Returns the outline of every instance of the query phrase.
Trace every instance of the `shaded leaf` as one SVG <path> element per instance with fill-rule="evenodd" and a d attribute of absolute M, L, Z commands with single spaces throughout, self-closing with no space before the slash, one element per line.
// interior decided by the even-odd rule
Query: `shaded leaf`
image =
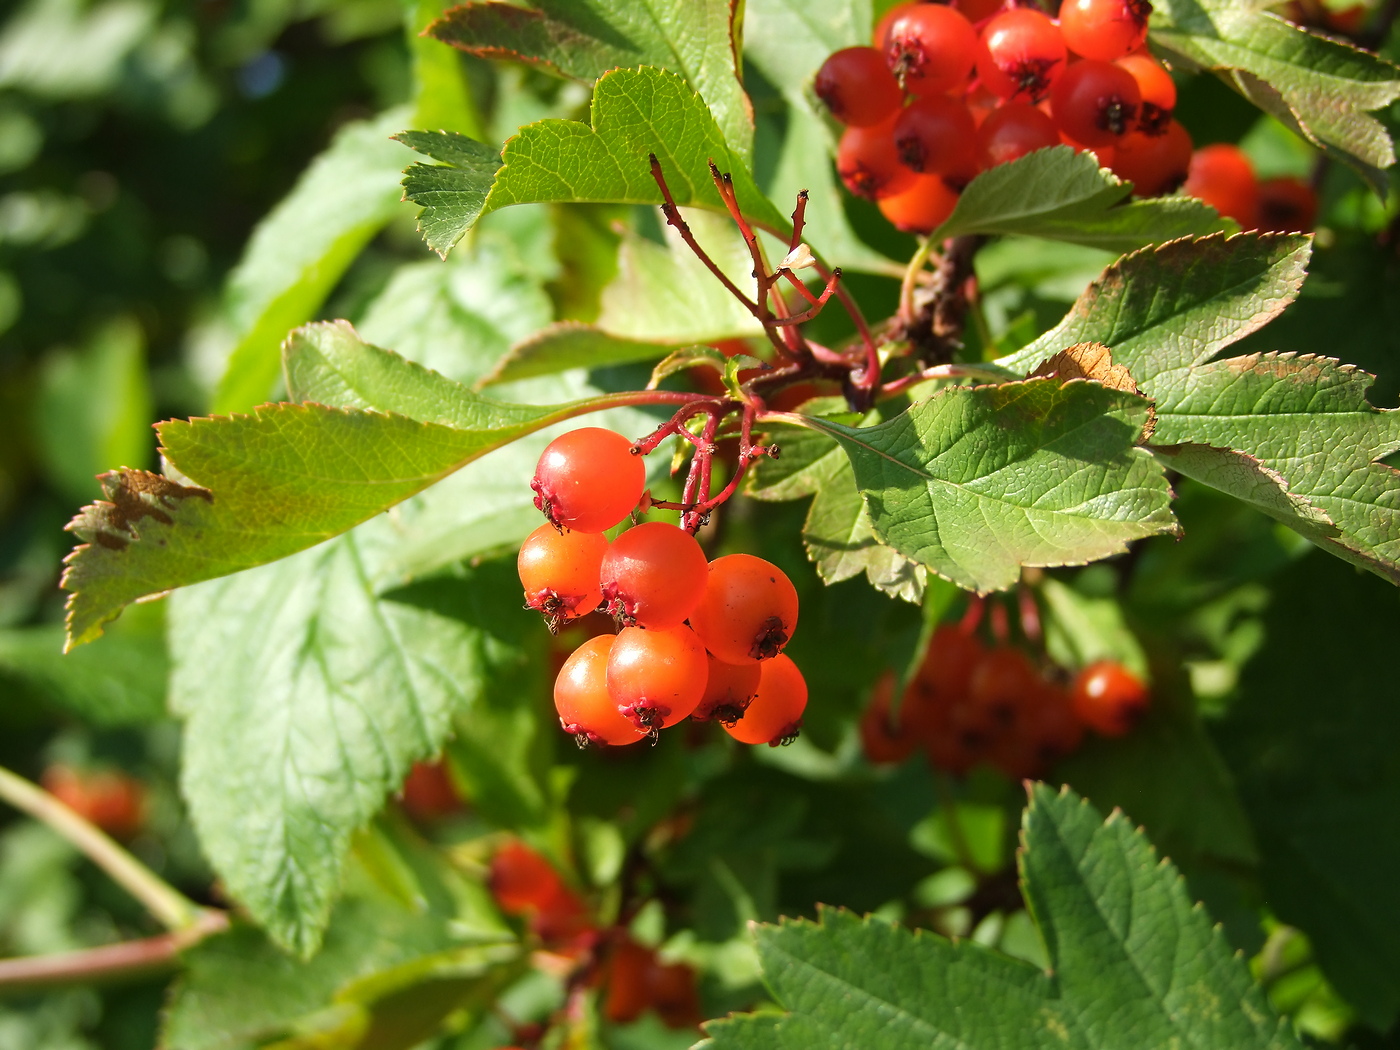
<path fill-rule="evenodd" d="M 512 347 L 476 385 L 478 389 L 494 384 L 556 373 L 574 368 L 591 368 L 658 359 L 670 353 L 672 348 L 663 344 L 622 338 L 611 335 L 594 326 L 562 321 L 548 327 Z"/>

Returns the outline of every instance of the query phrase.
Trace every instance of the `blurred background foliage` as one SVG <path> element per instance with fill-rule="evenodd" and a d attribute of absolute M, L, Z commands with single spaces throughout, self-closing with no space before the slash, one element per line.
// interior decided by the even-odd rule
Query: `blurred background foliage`
<path fill-rule="evenodd" d="M 153 420 L 208 412 L 246 307 L 235 270 L 254 229 L 343 130 L 418 102 L 413 34 L 432 9 L 390 0 L 23 0 L 0 9 L 0 761 L 34 780 L 53 764 L 126 770 L 147 785 L 147 821 L 129 845 L 144 862 L 199 901 L 211 899 L 211 877 L 177 799 L 179 729 L 165 712 L 166 653 L 161 603 L 131 608 L 101 641 L 60 660 L 61 560 L 71 543 L 61 526 L 99 491 L 93 476 L 118 465 L 156 467 Z M 1050 655 L 1068 665 L 1102 652 L 1151 668 L 1157 705 L 1132 740 L 1089 745 L 1059 772 L 1104 810 L 1121 804 L 1177 862 L 1285 1010 L 1316 1040 L 1363 1047 L 1400 1045 L 1396 913 L 1400 732 L 1392 656 L 1400 609 L 1394 589 L 1332 560 L 1242 505 L 1185 481 L 1178 488 L 1185 539 L 1148 541 L 1111 563 L 1049 574 L 1044 590 Z M 804 506 L 735 504 L 726 544 L 779 562 L 803 590 L 803 627 L 790 650 L 816 685 L 805 738 L 789 750 L 740 755 L 677 741 L 624 757 L 552 751 L 551 791 L 566 799 L 587 878 L 602 887 L 619 877 L 624 848 L 649 855 L 642 886 L 666 906 L 633 917 L 635 935 L 670 947 L 704 972 L 705 1017 L 754 1004 L 756 971 L 742 934 L 746 920 L 810 912 L 818 899 L 971 936 L 1032 959 L 1040 949 L 1009 877 L 1020 788 L 984 770 L 956 788 L 965 843 L 954 847 L 935 781 L 920 761 L 879 776 L 861 762 L 853 727 L 879 668 L 907 665 L 920 632 L 919 612 L 854 581 L 822 588 L 796 543 Z M 1324 203 L 1312 273 L 1297 304 L 1243 348 L 1333 353 L 1379 374 L 1372 400 L 1389 407 L 1400 390 L 1400 245 L 1394 195 L 1383 205 L 1346 169 L 1318 165 L 1312 150 L 1214 80 L 1186 82 L 1177 114 L 1200 143 L 1241 140 L 1263 174 L 1320 175 Z M 155 932 L 139 909 L 46 828 L 0 813 L 0 956 L 51 952 Z M 498 212 L 477 237 L 480 252 L 497 242 L 545 293 L 530 318 L 596 317 L 621 238 L 660 238 L 654 214 L 581 206 Z M 969 334 L 969 354 L 1007 352 L 1052 325 L 1110 256 L 1070 246 L 1004 240 L 977 258 L 987 326 Z M 102 989 L 80 988 L 0 1002 L 0 1050 L 153 1047 L 167 976 Z M 383 222 L 371 224 L 310 312 L 377 324 L 396 348 L 420 315 L 378 295 L 414 266 L 456 272 L 430 255 L 391 186 Z M 518 67 L 455 56 L 473 95 L 458 127 L 497 143 L 528 119 L 580 113 L 587 91 Z M 784 120 L 781 96 L 754 74 L 759 178 L 774 167 Z M 862 201 L 847 202 L 852 227 L 873 247 L 904 260 L 913 248 Z M 895 281 L 855 274 L 851 283 L 872 314 L 894 303 Z M 549 1011 L 555 994 L 532 977 L 511 993 L 520 1017 Z M 650 1019 L 616 1037 L 616 1046 L 688 1045 Z M 1336 899 L 1321 899 L 1298 858 L 1320 865 Z M 475 816 L 445 835 L 466 842 L 491 826 Z M 508 345 L 520 318 L 503 317 L 484 337 Z M 816 338 L 839 339 L 842 320 L 830 312 Z M 983 877 L 965 870 L 970 847 Z M 414 122 L 400 110 L 385 127 Z"/>

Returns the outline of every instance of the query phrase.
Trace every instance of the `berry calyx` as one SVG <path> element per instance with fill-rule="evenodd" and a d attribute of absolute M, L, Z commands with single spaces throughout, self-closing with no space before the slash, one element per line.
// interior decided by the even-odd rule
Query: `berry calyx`
<path fill-rule="evenodd" d="M 1075 676 L 1070 693 L 1074 713 L 1083 724 L 1106 736 L 1123 736 L 1134 727 L 1148 706 L 1149 696 L 1145 684 L 1120 664 L 1105 660 L 1088 665 Z"/>
<path fill-rule="evenodd" d="M 982 32 L 982 48 L 977 59 L 978 77 L 987 89 L 1001 99 L 1031 102 L 1039 101 L 1064 71 L 1067 59 L 1066 47 L 1060 29 L 1047 15 L 1030 8 L 1018 8 L 995 15 Z"/>
<path fill-rule="evenodd" d="M 1177 96 L 1176 86 L 1171 76 L 1159 62 L 1146 52 L 1137 52 L 1118 59 L 1113 63 L 1128 71 L 1138 84 L 1141 100 L 1137 130 L 1150 135 L 1164 134 L 1172 118 Z"/>
<path fill-rule="evenodd" d="M 761 674 L 756 696 L 741 719 L 732 726 L 723 727 L 729 735 L 742 743 L 778 746 L 792 742 L 797 737 L 808 698 L 807 684 L 800 671 L 789 657 L 780 655 L 761 664 Z"/>
<path fill-rule="evenodd" d="M 678 626 L 688 617 L 703 594 L 708 578 L 708 564 L 702 549 L 692 535 L 674 525 L 662 522 L 646 522 L 624 532 L 608 547 L 601 558 L 597 577 L 607 612 L 622 625 L 661 629 Z"/>
<path fill-rule="evenodd" d="M 966 17 L 954 8 L 934 3 L 922 3 L 911 6 L 891 22 L 887 32 L 886 57 L 890 69 L 902 82 L 905 89 L 917 96 L 935 95 L 964 89 L 973 66 L 978 42 L 976 32 Z"/>
<path fill-rule="evenodd" d="M 691 715 L 695 721 L 717 721 L 725 725 L 732 725 L 742 717 L 756 694 L 762 667 L 757 663 L 738 665 L 725 663 L 707 652 L 708 671 L 705 689 L 699 704 Z"/>
<path fill-rule="evenodd" d="M 626 517 L 636 505 L 645 487 L 645 465 L 641 457 L 633 454 L 628 440 L 615 432 L 600 428 L 580 428 L 560 436 L 548 445 L 541 456 L 530 486 L 536 493 L 535 504 L 555 526 L 583 532 L 600 533 L 616 525 Z"/>
<path fill-rule="evenodd" d="M 696 634 L 707 649 L 719 659 L 731 664 L 748 664 L 776 657 L 791 638 L 798 618 L 798 596 L 790 580 L 778 567 L 767 561 L 748 554 L 732 554 L 714 560 L 709 565 L 706 589 L 690 620 Z"/>
<path fill-rule="evenodd" d="M 1138 196 L 1154 196 L 1172 192 L 1181 186 L 1187 178 L 1192 152 L 1192 144 L 1189 134 L 1177 121 L 1171 119 L 1161 134 L 1156 135 L 1134 132 L 1124 137 L 1116 149 L 1111 165 L 1113 172 L 1119 177 L 1134 183 L 1134 193 Z"/>
<path fill-rule="evenodd" d="M 1088 59 L 1110 62 L 1138 50 L 1145 43 L 1152 6 L 1147 0 L 1064 0 L 1059 9 L 1060 26 L 1066 44 L 1071 51 Z"/>
<path fill-rule="evenodd" d="M 518 571 L 524 590 L 526 606 L 542 613 L 551 631 L 556 633 L 565 622 L 593 611 L 602 600 L 599 578 L 599 570 L 610 544 L 602 534 L 558 529 L 548 523 L 535 529 L 522 544 L 517 559 Z"/>
<path fill-rule="evenodd" d="M 1128 71 L 1110 62 L 1086 59 L 1069 66 L 1051 88 L 1050 100 L 1053 117 L 1060 130 L 1073 141 L 1089 147 L 1113 145 L 1133 127 L 1141 100 L 1141 93 L 1136 80 Z"/>
<path fill-rule="evenodd" d="M 689 627 L 680 626 L 666 630 L 650 630 L 634 627 L 624 628 L 616 637 L 607 661 L 607 690 L 617 710 L 632 726 L 644 733 L 670 727 L 690 715 L 700 703 L 708 678 L 708 665 L 704 646 Z"/>
<path fill-rule="evenodd" d="M 814 90 L 836 120 L 848 126 L 863 127 L 880 123 L 895 113 L 903 102 L 903 94 L 882 53 L 872 47 L 850 47 L 835 52 L 828 57 L 817 73 Z"/>
<path fill-rule="evenodd" d="M 620 713 L 608 690 L 606 676 L 609 657 L 617 636 L 602 635 L 587 640 L 569 656 L 556 678 L 554 689 L 554 700 L 562 728 L 577 738 L 581 744 L 625 745 L 634 742 L 647 735 Z"/>

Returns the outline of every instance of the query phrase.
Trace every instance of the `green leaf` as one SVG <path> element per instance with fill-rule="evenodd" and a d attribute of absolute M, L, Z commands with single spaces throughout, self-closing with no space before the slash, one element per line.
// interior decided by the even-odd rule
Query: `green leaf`
<path fill-rule="evenodd" d="M 1354 166 L 1383 195 L 1387 183 L 1382 170 L 1395 162 L 1394 147 L 1383 124 L 1366 112 L 1383 108 L 1400 96 L 1400 68 L 1341 40 L 1305 30 L 1256 5 L 1222 0 L 1166 0 L 1153 6 L 1151 41 L 1156 51 L 1183 68 L 1215 71 L 1231 87 L 1335 158 Z"/>
<path fill-rule="evenodd" d="M 513 347 L 477 384 L 478 389 L 494 384 L 553 374 L 575 368 L 593 368 L 658 359 L 670 354 L 672 347 L 658 343 L 626 339 L 613 336 L 594 326 L 571 322 L 561 322 L 543 329 Z"/>
<path fill-rule="evenodd" d="M 1393 587 L 1315 555 L 1302 560 L 1279 579 L 1265 618 L 1265 643 L 1242 672 L 1239 698 L 1212 731 L 1234 774 L 1261 853 L 1262 894 L 1280 920 L 1305 930 L 1327 978 L 1375 1031 L 1389 1030 L 1400 1009 L 1400 898 L 1393 891 L 1396 870 L 1400 867 L 1400 839 L 1386 832 L 1400 808 L 1400 768 L 1394 760 L 1400 746 L 1400 706 L 1396 706 L 1392 654 L 1400 624 L 1400 605 Z"/>
<path fill-rule="evenodd" d="M 431 197 L 420 200 L 417 180 L 425 175 L 422 164 L 409 169 L 405 182 L 408 199 L 454 213 L 455 220 L 440 210 L 429 220 L 436 239 L 432 246 L 442 254 L 452 247 L 480 216 L 515 203 L 578 201 L 659 204 L 664 200 L 650 173 L 648 156 L 655 153 L 677 204 L 725 210 L 708 172 L 710 161 L 732 176 L 740 207 L 753 221 L 786 232 L 788 222 L 758 190 L 739 150 L 728 143 L 705 104 L 679 75 L 649 67 L 608 72 L 594 86 L 590 125 L 571 120 L 547 119 L 525 126 L 504 145 L 503 165 L 482 204 L 473 203 L 482 182 L 482 158 L 474 160 L 468 188 L 456 192 L 446 186 L 440 173 L 429 185 Z"/>
<path fill-rule="evenodd" d="M 396 108 L 373 121 L 348 124 L 304 173 L 292 191 L 259 224 L 228 284 L 226 296 L 228 318 L 236 339 L 214 399 L 213 410 L 222 413 L 244 411 L 268 400 L 278 379 L 280 345 L 290 329 L 311 319 L 347 269 L 378 231 L 396 214 L 401 198 L 398 179 L 409 155 L 389 137 L 409 119 L 407 110 Z"/>
<path fill-rule="evenodd" d="M 455 132 L 405 131 L 395 136 L 396 140 L 441 163 L 436 165 L 414 164 L 403 173 L 404 197 L 422 207 L 417 227 L 428 246 L 443 257 L 479 219 L 501 163 L 499 151 Z"/>
<path fill-rule="evenodd" d="M 313 355 L 325 363 L 314 389 L 299 392 L 322 401 L 375 408 L 329 408 L 322 404 L 276 404 L 247 415 L 162 423 L 158 428 L 166 461 L 189 485 L 137 470 L 102 475 L 109 501 L 84 508 L 67 527 L 86 542 L 68 556 L 64 585 L 69 591 L 69 648 L 100 635 L 101 625 L 137 598 L 277 560 L 335 536 L 433 484 L 475 459 L 522 436 L 606 402 L 605 398 L 544 407 L 495 402 L 384 350 L 358 356 L 358 366 L 337 371 L 332 361 L 364 345 L 346 323 L 310 325 L 289 342 L 289 382 L 296 388 L 304 361 Z"/>
<path fill-rule="evenodd" d="M 1289 354 L 1256 354 L 1204 364 L 1185 372 L 1161 373 L 1147 388 L 1157 403 L 1158 431 L 1152 440 L 1158 445 L 1191 444 L 1184 456 L 1164 448 L 1163 461 L 1190 476 L 1247 500 L 1337 556 L 1400 584 L 1400 471 L 1378 460 L 1400 449 L 1400 410 L 1377 410 L 1365 396 L 1375 376 L 1329 358 Z M 1258 462 L 1256 470 L 1241 469 L 1240 452 Z"/>
<path fill-rule="evenodd" d="M 472 54 L 493 58 L 510 57 L 589 84 L 617 68 L 651 66 L 681 74 L 706 101 L 725 139 L 745 158 L 752 147 L 753 111 L 737 75 L 733 22 L 742 10 L 727 0 L 699 0 L 679 6 L 641 5 L 625 0 L 535 0 L 534 10 L 491 3 L 467 3 L 454 8 L 428 29 L 434 37 Z"/>
<path fill-rule="evenodd" d="M 969 941 L 954 942 L 827 908 L 816 923 L 800 920 L 756 928 L 766 984 L 788 1013 L 732 1017 L 707 1024 L 713 1050 L 776 1050 L 858 1046 L 875 1050 L 953 1046 L 976 1050 L 1025 1050 L 1029 1048 L 1159 1046 L 1298 1048 L 1287 1022 L 1278 1018 L 1202 909 L 1193 905 L 1173 864 L 1159 860 L 1144 836 L 1116 812 L 1105 820 L 1078 796 L 1035 785 L 1023 824 L 1022 885 L 1051 962 L 1047 972 Z"/>
<path fill-rule="evenodd" d="M 948 237 L 970 234 L 1019 234 L 1119 251 L 1125 251 L 1182 237 L 1236 229 L 1232 221 L 1219 219 L 1214 210 L 1193 199 L 1177 197 L 1145 199 L 1124 203 L 1132 188 L 1101 167 L 1091 154 L 1078 152 L 1067 146 L 1056 146 L 1034 152 L 1016 160 L 985 171 L 968 184 L 949 218 L 930 238 L 936 242 Z"/>
<path fill-rule="evenodd" d="M 1149 417 L 1147 400 L 1082 380 L 1066 382 L 1036 379 L 997 386 L 950 387 L 892 420 L 860 430 L 812 417 L 807 424 L 838 439 L 850 457 L 878 539 L 961 586 L 983 592 L 1006 588 L 1018 580 L 1021 566 L 1081 564 L 1125 549 L 1128 540 L 1176 531 L 1167 482 L 1147 451 L 1136 447 Z"/>
<path fill-rule="evenodd" d="M 1121 664 L 1144 681 L 1148 679 L 1148 661 L 1143 649 L 1125 622 L 1121 604 L 1114 597 L 1091 597 L 1056 579 L 1048 577 L 1040 585 L 1039 592 L 1045 603 L 1045 636 L 1047 653 L 1061 668 L 1078 669 L 1100 660 L 1111 659 Z"/>

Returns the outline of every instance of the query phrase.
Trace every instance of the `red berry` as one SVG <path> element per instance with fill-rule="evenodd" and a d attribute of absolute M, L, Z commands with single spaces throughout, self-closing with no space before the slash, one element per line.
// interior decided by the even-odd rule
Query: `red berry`
<path fill-rule="evenodd" d="M 1070 50 L 1085 58 L 1110 62 L 1138 50 L 1145 43 L 1152 6 L 1147 0 L 1064 0 L 1059 9 L 1059 19 L 1065 42 Z"/>
<path fill-rule="evenodd" d="M 77 814 L 117 839 L 129 839 L 140 831 L 145 822 L 146 792 L 141 782 L 124 773 L 115 771 L 82 771 L 58 763 L 47 768 L 40 779 L 44 789 Z"/>
<path fill-rule="evenodd" d="M 989 167 L 1009 162 L 1037 149 L 1058 145 L 1061 141 L 1057 127 L 1052 119 L 1036 107 L 1026 103 L 1008 103 L 991 112 L 978 130 L 977 142 L 983 165 Z"/>
<path fill-rule="evenodd" d="M 607 689 L 617 710 L 633 725 L 644 731 L 666 728 L 684 719 L 698 706 L 707 682 L 708 668 L 704 646 L 689 627 L 679 626 L 668 630 L 650 630 L 634 627 L 625 628 L 617 636 L 607 662 Z"/>
<path fill-rule="evenodd" d="M 883 55 L 887 53 L 889 42 L 889 32 L 894 22 L 923 0 L 912 2 L 897 4 L 886 12 L 877 23 L 872 34 L 872 45 Z"/>
<path fill-rule="evenodd" d="M 1145 685 L 1121 665 L 1112 661 L 1100 661 L 1086 667 L 1076 675 L 1071 688 L 1071 698 L 1074 712 L 1081 722 L 1105 736 L 1120 736 L 1126 734 L 1138 721 L 1148 705 L 1149 697 Z"/>
<path fill-rule="evenodd" d="M 1022 650 L 1011 648 L 998 648 L 986 652 L 975 667 L 969 680 L 968 694 L 973 706 L 999 728 L 1010 727 L 1015 721 L 1019 710 L 1039 692 L 1041 685 L 1040 677 Z"/>
<path fill-rule="evenodd" d="M 509 915 L 521 915 L 540 910 L 555 900 L 563 886 L 562 880 L 551 864 L 541 855 L 520 841 L 512 840 L 496 851 L 490 862 L 488 885 L 500 909 Z"/>
<path fill-rule="evenodd" d="M 1162 134 L 1153 136 L 1138 132 L 1128 134 L 1116 148 L 1111 168 L 1118 177 L 1134 183 L 1134 193 L 1140 197 L 1153 196 L 1173 192 L 1186 180 L 1192 153 L 1192 144 L 1189 134 L 1177 121 L 1171 119 Z"/>
<path fill-rule="evenodd" d="M 646 735 L 620 714 L 608 690 L 606 676 L 608 660 L 617 636 L 603 635 L 586 640 L 566 661 L 555 681 L 554 698 L 562 729 L 587 743 L 620 745 L 632 743 Z"/>
<path fill-rule="evenodd" d="M 1258 184 L 1251 161 L 1238 147 L 1228 144 L 1216 144 L 1197 149 L 1192 156 L 1183 189 L 1186 194 L 1200 199 L 1222 215 L 1235 220 L 1244 229 L 1255 228 L 1259 198 Z"/>
<path fill-rule="evenodd" d="M 947 219 L 957 203 L 958 194 L 948 187 L 942 175 L 917 175 L 912 185 L 899 194 L 881 199 L 877 203 L 882 215 L 900 230 L 919 234 L 930 233 Z"/>
<path fill-rule="evenodd" d="M 864 127 L 880 123 L 895 113 L 903 102 L 903 94 L 881 51 L 868 47 L 850 47 L 835 52 L 827 58 L 817 73 L 814 90 L 837 121 L 850 126 Z"/>
<path fill-rule="evenodd" d="M 706 589 L 690 620 L 698 638 L 710 652 L 726 663 L 747 664 L 775 657 L 787 643 L 795 629 L 798 615 L 797 591 L 783 572 L 770 562 L 747 554 L 732 554 L 710 562 Z"/>
<path fill-rule="evenodd" d="M 901 192 L 913 182 L 915 173 L 901 162 L 894 138 L 895 114 L 885 121 L 870 127 L 849 127 L 843 134 L 838 145 L 836 160 L 838 174 L 848 189 L 855 195 L 875 199 Z"/>
<path fill-rule="evenodd" d="M 1141 99 L 1137 82 L 1129 71 L 1111 63 L 1086 59 L 1071 65 L 1053 86 L 1050 95 L 1052 114 L 1062 132 L 1075 142 L 1091 147 L 1113 145 L 1133 127 Z"/>
<path fill-rule="evenodd" d="M 708 564 L 702 549 L 692 535 L 674 525 L 662 522 L 648 522 L 636 526 L 621 534 L 607 549 L 601 560 L 599 578 L 608 613 L 625 625 L 661 629 L 678 626 L 688 617 L 704 592 L 708 575 Z"/>
<path fill-rule="evenodd" d="M 756 694 L 761 672 L 761 665 L 757 663 L 736 665 L 726 663 L 707 653 L 708 671 L 705 690 L 692 716 L 695 721 L 718 721 L 728 726 L 741 718 Z"/>
<path fill-rule="evenodd" d="M 891 708 L 896 682 L 894 672 L 886 671 L 876 682 L 872 690 L 871 699 L 859 723 L 859 732 L 865 757 L 871 764 L 894 764 L 902 762 L 912 754 L 919 742 L 905 724 L 907 700 L 901 704 L 898 717 L 892 717 Z"/>
<path fill-rule="evenodd" d="M 415 763 L 404 781 L 401 791 L 401 804 L 410 817 L 420 822 L 428 823 L 461 811 L 463 807 L 449 774 L 444 761 Z"/>
<path fill-rule="evenodd" d="M 903 78 L 903 85 L 912 94 L 922 96 L 964 90 L 975 59 L 977 35 L 966 17 L 953 8 L 935 3 L 913 5 L 890 23 L 887 37 L 886 56 L 892 71 Z"/>
<path fill-rule="evenodd" d="M 598 533 L 558 529 L 546 523 L 535 530 L 523 542 L 518 555 L 518 569 L 528 607 L 540 611 L 554 632 L 566 621 L 584 615 L 596 609 L 603 598 L 599 584 L 599 570 L 609 545 L 605 537 Z"/>
<path fill-rule="evenodd" d="M 965 181 L 976 174 L 975 142 L 976 126 L 965 102 L 944 96 L 929 96 L 916 99 L 899 114 L 894 126 L 894 140 L 902 162 L 915 171 L 957 177 Z"/>
<path fill-rule="evenodd" d="M 1318 205 L 1316 193 L 1308 184 L 1299 179 L 1291 177 L 1280 177 L 1261 181 L 1258 186 L 1257 228 L 1261 230 L 1279 232 L 1310 232 L 1314 227 Z"/>
<path fill-rule="evenodd" d="M 724 726 L 730 736 L 743 743 L 776 746 L 791 742 L 798 735 L 808 696 L 807 684 L 800 671 L 789 657 L 780 655 L 761 664 L 761 676 L 756 696 L 742 718 L 732 726 Z"/>
<path fill-rule="evenodd" d="M 565 434 L 551 442 L 541 455 L 531 487 L 536 492 L 535 505 L 544 512 L 552 524 L 584 532 L 603 532 L 622 521 L 637 504 L 645 487 L 645 464 L 640 456 L 632 454 L 630 443 L 618 433 L 600 428 L 581 428 Z"/>
<path fill-rule="evenodd" d="M 1017 8 L 997 15 L 984 27 L 977 65 L 979 78 L 986 88 L 1002 99 L 1033 102 L 1042 97 L 1065 69 L 1068 54 L 1059 28 L 1047 15 L 1030 8 Z"/>
<path fill-rule="evenodd" d="M 943 625 L 935 630 L 917 674 L 919 680 L 927 683 L 945 703 L 966 694 L 973 671 L 983 655 L 983 648 L 977 638 L 951 625 Z"/>
<path fill-rule="evenodd" d="M 952 6 L 965 15 L 972 24 L 976 25 L 991 17 L 1004 8 L 1004 0 L 953 0 Z"/>
<path fill-rule="evenodd" d="M 1177 97 L 1175 82 L 1165 68 L 1147 52 L 1137 52 L 1116 60 L 1114 64 L 1128 71 L 1137 82 L 1141 97 L 1137 129 L 1150 135 L 1159 135 L 1165 133 L 1172 117 Z"/>

